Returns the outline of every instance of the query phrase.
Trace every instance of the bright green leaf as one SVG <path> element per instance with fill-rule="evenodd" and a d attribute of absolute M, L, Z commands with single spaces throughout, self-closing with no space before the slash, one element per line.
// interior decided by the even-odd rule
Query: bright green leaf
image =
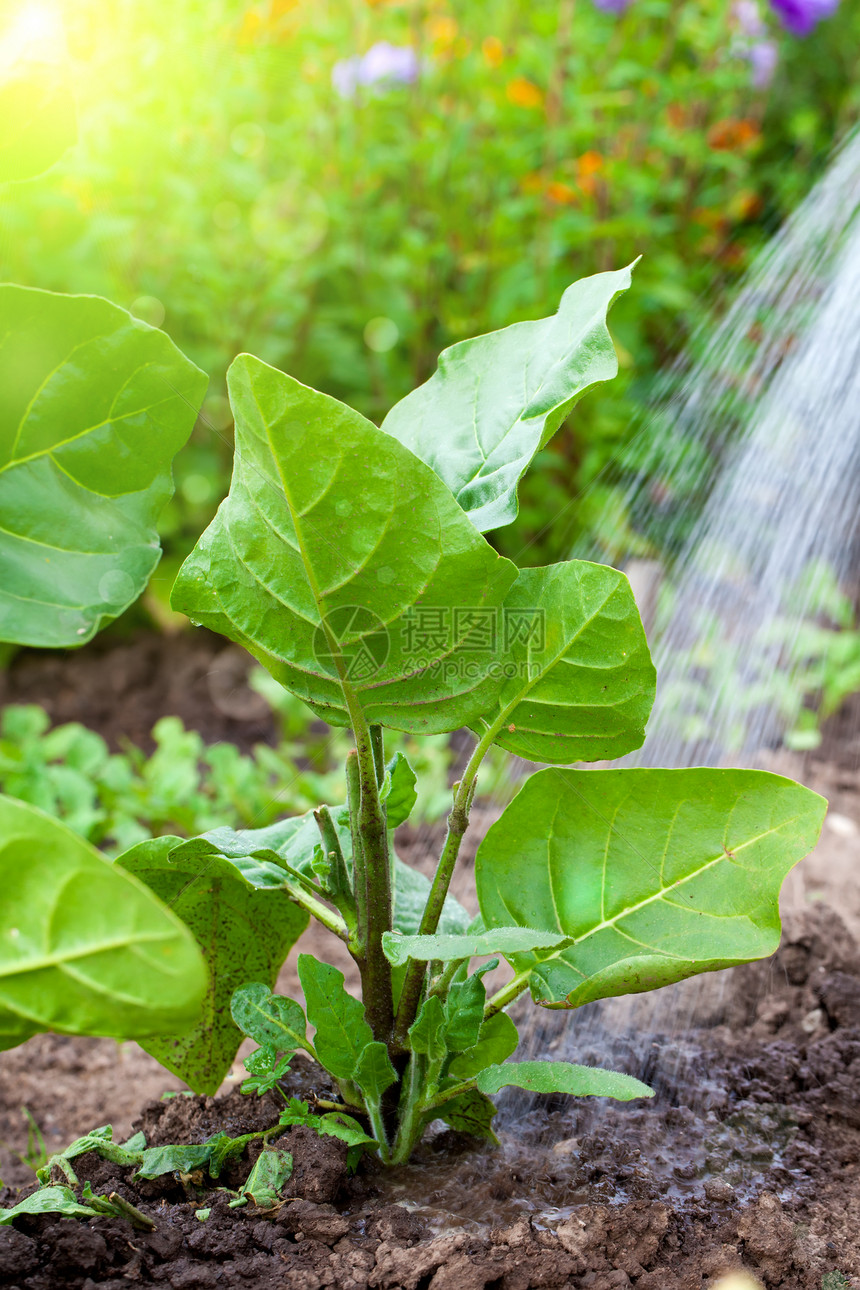
<path fill-rule="evenodd" d="M 416 775 L 405 755 L 398 751 L 387 767 L 386 777 L 387 791 L 384 796 L 388 827 L 394 829 L 407 820 L 417 800 Z"/>
<path fill-rule="evenodd" d="M 434 995 L 426 999 L 421 1006 L 417 1018 L 408 1031 L 410 1047 L 414 1053 L 426 1055 L 431 1062 L 440 1062 L 446 1054 L 445 1035 L 445 1012 L 439 997 Z"/>
<path fill-rule="evenodd" d="M 468 645 L 473 625 L 458 620 L 454 608 L 497 609 L 517 574 L 474 529 L 438 477 L 398 442 L 355 412 L 246 354 L 232 364 L 228 380 L 236 421 L 236 453 L 229 497 L 181 570 L 171 598 L 175 608 L 245 646 L 281 682 L 332 724 L 350 725 L 339 676 L 358 697 L 369 720 L 400 729 L 429 733 L 449 731 L 477 717 L 485 704 L 486 668 L 456 667 L 476 657 Z M 415 642 L 413 611 L 417 604 L 444 609 L 452 617 L 443 647 L 428 652 Z"/>
<path fill-rule="evenodd" d="M 655 692 L 655 671 L 634 597 L 625 575 L 607 566 L 581 561 L 572 561 L 547 567 L 522 570 L 504 605 L 505 674 L 493 704 L 474 727 L 482 735 L 489 726 L 497 729 L 496 742 L 509 751 L 533 761 L 563 763 L 614 759 L 641 747 Z"/>
<path fill-rule="evenodd" d="M 550 1007 L 575 1007 L 594 999 L 649 990 L 703 971 L 716 970 L 769 955 L 777 949 L 780 932 L 778 897 L 782 878 L 816 845 L 827 803 L 815 793 L 787 779 L 761 771 L 716 769 L 575 771 L 550 768 L 531 777 L 488 832 L 476 857 L 477 893 L 486 925 L 542 926 L 575 937 L 575 944 L 546 956 L 514 955 L 511 960 L 517 972 L 529 972 L 533 998 Z"/>
<path fill-rule="evenodd" d="M 99 1212 L 80 1202 L 68 1186 L 52 1186 L 42 1188 L 24 1199 L 10 1209 L 0 1209 L 0 1225 L 9 1225 L 17 1216 L 47 1213 L 57 1213 L 70 1217 L 94 1217 Z"/>
<path fill-rule="evenodd" d="M 0 797 L 0 888 L 3 894 L 0 909 L 0 1048 L 10 1047 L 38 1031 L 50 1030 L 133 1039 L 173 1031 L 194 1021 L 206 983 L 205 965 L 192 936 L 179 918 L 135 878 L 115 868 L 70 829 L 26 804 Z"/>
<path fill-rule="evenodd" d="M 571 942 L 565 933 L 536 930 L 526 927 L 500 927 L 475 935 L 442 934 L 405 936 L 399 933 L 382 933 L 383 952 L 394 966 L 403 965 L 409 958 L 425 961 L 438 960 L 445 962 L 498 953 L 506 955 L 527 950 L 562 947 Z"/>
<path fill-rule="evenodd" d="M 515 1025 L 507 1013 L 501 1012 L 493 1015 L 482 1023 L 477 1043 L 472 1047 L 458 1054 L 448 1067 L 448 1074 L 462 1081 L 470 1079 L 489 1066 L 504 1061 L 518 1048 L 519 1036 Z"/>
<path fill-rule="evenodd" d="M 654 1090 L 637 1079 L 622 1073 L 563 1062 L 541 1061 L 527 1061 L 490 1066 L 478 1074 L 476 1081 L 478 1089 L 487 1094 L 496 1094 L 507 1085 L 542 1093 L 562 1092 L 575 1096 L 609 1097 L 623 1101 L 641 1097 L 654 1097 Z"/>
<path fill-rule="evenodd" d="M 362 1005 L 345 990 L 343 973 L 332 966 L 320 962 L 308 954 L 299 954 L 298 959 L 298 974 L 305 995 L 308 1019 L 316 1030 L 314 1046 L 318 1059 L 328 1072 L 338 1079 L 353 1080 L 362 1054 L 374 1038 Z"/>
<path fill-rule="evenodd" d="M 299 1004 L 290 998 L 273 994 L 270 988 L 261 982 L 254 982 L 238 988 L 233 994 L 230 1007 L 233 1020 L 242 1032 L 262 1046 L 273 1045 L 278 1052 L 288 1052 L 300 1048 L 309 1048 L 306 1036 L 306 1023 L 304 1014 Z"/>
<path fill-rule="evenodd" d="M 356 1067 L 354 1081 L 368 1100 L 377 1103 L 387 1089 L 397 1081 L 397 1076 L 388 1055 L 386 1044 L 374 1040 L 362 1052 Z"/>
<path fill-rule="evenodd" d="M 140 844 L 120 857 L 116 863 L 139 878 L 161 897 L 194 934 L 209 970 L 208 988 L 192 1029 L 163 1028 L 157 1038 L 146 1041 L 145 1049 L 198 1092 L 213 1094 L 220 1085 L 237 1052 L 243 1036 L 230 1017 L 230 1002 L 235 990 L 253 979 L 272 986 L 288 952 L 308 924 L 308 915 L 281 890 L 255 886 L 229 858 L 216 854 L 201 854 L 192 842 L 176 846 L 170 838 Z"/>
<path fill-rule="evenodd" d="M 143 324 L 118 307 L 98 297 L 61 295 L 5 284 L 0 287 L 0 555 L 0 640 L 46 647 L 81 645 L 137 598 L 160 559 L 156 520 L 173 490 L 170 462 L 191 434 L 207 378 L 183 356 L 166 335 Z"/>
<path fill-rule="evenodd" d="M 455 344 L 440 355 L 437 373 L 393 408 L 381 427 L 429 464 L 445 482 L 477 528 L 484 532 L 507 524 L 517 518 L 517 485 L 540 447 L 547 443 L 581 397 L 597 384 L 615 377 L 618 365 L 614 347 L 606 325 L 606 313 L 618 295 L 631 285 L 631 268 L 580 279 L 565 291 L 556 315 L 536 321 L 518 323 L 499 331 Z"/>
<path fill-rule="evenodd" d="M 455 980 L 450 987 L 445 1004 L 446 1024 L 445 1029 L 445 1044 L 450 1052 L 459 1053 L 476 1046 L 481 1029 L 486 998 L 486 991 L 482 977 L 500 963 L 497 958 L 480 967 L 464 980 Z"/>

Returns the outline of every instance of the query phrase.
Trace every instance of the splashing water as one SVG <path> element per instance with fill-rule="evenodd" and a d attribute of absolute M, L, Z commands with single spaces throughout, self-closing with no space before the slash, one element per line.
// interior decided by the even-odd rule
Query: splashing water
<path fill-rule="evenodd" d="M 653 409 L 626 505 L 635 530 L 675 558 L 661 594 L 661 613 L 651 633 L 659 690 L 644 746 L 626 764 L 679 767 L 706 764 L 761 765 L 795 719 L 802 694 L 796 678 L 804 663 L 802 629 L 824 611 L 832 586 L 850 573 L 860 486 L 860 131 L 838 151 L 826 175 L 758 258 L 725 319 L 708 338 L 698 337 L 701 360 L 667 376 L 662 390 L 681 389 Z M 655 992 L 589 1005 L 573 1014 L 540 1014 L 524 1037 L 517 1057 L 546 1056 L 622 1067 L 653 1081 L 655 1046 L 659 1052 L 658 1081 L 684 1083 L 672 1038 L 692 1025 L 718 1023 L 726 972 L 696 978 Z M 502 1104 L 502 1120 L 512 1125 L 525 1109 L 522 1094 L 510 1094 Z M 638 1072 L 631 1067 L 630 1036 L 641 1038 L 642 1060 Z M 696 1105 L 694 1088 L 686 1104 Z"/>

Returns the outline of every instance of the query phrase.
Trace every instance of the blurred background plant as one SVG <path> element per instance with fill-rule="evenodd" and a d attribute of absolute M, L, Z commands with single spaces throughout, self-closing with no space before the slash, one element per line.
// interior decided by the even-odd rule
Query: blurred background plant
<path fill-rule="evenodd" d="M 111 856 L 148 837 L 170 834 L 193 836 L 228 823 L 234 828 L 262 828 L 290 814 L 305 812 L 323 802 L 338 804 L 345 800 L 344 760 L 351 745 L 347 733 L 309 720 L 307 708 L 258 668 L 250 683 L 268 698 L 280 722 L 280 737 L 277 748 L 260 742 L 249 756 L 225 740 L 208 746 L 196 731 L 186 729 L 180 717 L 167 716 L 157 721 L 151 734 L 156 748 L 149 756 L 129 742 L 121 753 L 112 753 L 102 736 L 76 722 L 53 727 L 45 710 L 36 704 L 7 705 L 0 715 L 0 792 L 24 800 L 58 818 Z M 410 817 L 413 827 L 435 822 L 451 809 L 450 783 L 457 757 L 449 736 L 413 737 L 393 734 L 387 739 L 387 754 L 405 753 L 418 776 L 418 799 Z M 512 794 L 505 753 L 495 748 L 485 778 L 484 791 L 505 802 Z"/>
<path fill-rule="evenodd" d="M 0 277 L 30 285 L 103 294 L 166 330 L 213 379 L 193 441 L 177 460 L 178 493 L 163 517 L 167 564 L 153 588 L 162 588 L 225 492 L 232 432 L 223 374 L 235 353 L 247 349 L 380 420 L 390 405 L 432 372 L 440 348 L 467 336 L 552 311 L 571 280 L 645 255 L 632 290 L 610 319 L 621 365 L 620 378 L 580 405 L 569 425 L 545 451 L 523 492 L 521 518 L 495 539 L 503 552 L 532 564 L 566 556 L 577 541 L 623 523 L 621 496 L 603 475 L 647 400 L 655 372 L 681 350 L 697 323 L 721 301 L 756 249 L 809 187 L 836 137 L 858 114 L 860 10 L 833 0 L 533 0 L 256 0 L 136 4 L 133 0 L 5 0 L 3 7 L 35 42 L 65 38 L 79 111 L 80 141 L 48 175 L 7 188 L 0 199 Z"/>

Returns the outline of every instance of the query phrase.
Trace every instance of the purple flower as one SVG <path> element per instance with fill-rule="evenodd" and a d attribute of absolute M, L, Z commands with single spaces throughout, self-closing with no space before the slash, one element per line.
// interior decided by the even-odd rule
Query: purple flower
<path fill-rule="evenodd" d="M 760 90 L 767 89 L 772 82 L 779 59 L 778 48 L 774 41 L 764 40 L 753 43 L 745 54 L 752 68 L 751 82 L 753 87 Z"/>
<path fill-rule="evenodd" d="M 384 41 L 375 44 L 362 56 L 356 56 L 336 62 L 332 70 L 332 84 L 342 98 L 354 98 L 359 86 L 376 86 L 382 91 L 397 83 L 407 84 L 416 81 L 420 70 L 418 57 L 410 46 L 396 46 Z"/>
<path fill-rule="evenodd" d="M 762 18 L 757 0 L 735 0 L 731 12 L 738 29 L 744 36 L 755 39 L 759 39 L 765 36 L 767 31 L 766 25 Z"/>
<path fill-rule="evenodd" d="M 810 34 L 819 21 L 831 16 L 838 8 L 839 0 L 770 0 L 772 7 L 781 17 L 784 27 L 792 34 L 799 37 L 804 37 Z"/>
<path fill-rule="evenodd" d="M 629 6 L 632 0 L 592 0 L 596 7 L 605 12 L 619 15 L 625 11 Z"/>

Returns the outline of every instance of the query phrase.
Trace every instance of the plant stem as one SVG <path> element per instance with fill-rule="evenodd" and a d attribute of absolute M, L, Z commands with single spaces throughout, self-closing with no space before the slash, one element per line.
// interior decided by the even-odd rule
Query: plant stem
<path fill-rule="evenodd" d="M 529 983 L 530 971 L 519 974 L 494 994 L 487 1002 L 484 1012 L 484 1021 L 503 1010 L 527 988 Z"/>
<path fill-rule="evenodd" d="M 398 1127 L 390 1159 L 391 1164 L 403 1164 L 409 1159 L 416 1141 L 420 1134 L 423 1108 L 421 1098 L 424 1085 L 424 1060 L 420 1055 L 412 1053 L 403 1080 Z"/>
<path fill-rule="evenodd" d="M 353 956 L 360 967 L 366 951 L 367 936 L 365 866 L 358 823 L 360 808 L 360 770 L 357 751 L 351 748 L 346 759 L 347 800 L 353 851 L 353 890 L 356 903 L 356 923 L 355 942 L 352 948 Z"/>
<path fill-rule="evenodd" d="M 448 818 L 446 839 L 419 928 L 419 934 L 432 935 L 437 930 L 462 840 L 469 823 L 469 814 L 475 791 L 478 769 L 497 732 L 494 725 L 485 734 L 475 747 L 457 788 L 453 806 Z M 407 1033 L 416 1016 L 426 974 L 426 963 L 410 959 L 406 970 L 394 1030 L 395 1042 L 405 1045 Z"/>
<path fill-rule="evenodd" d="M 282 885 L 290 897 L 306 909 L 321 923 L 346 943 L 350 943 L 349 929 L 339 914 L 329 908 L 318 899 L 305 887 L 289 880 Z"/>
<path fill-rule="evenodd" d="M 359 797 L 357 828 L 359 845 L 363 864 L 363 884 L 356 873 L 355 891 L 359 926 L 366 928 L 361 957 L 357 960 L 361 973 L 363 999 L 368 1022 L 376 1040 L 390 1045 L 394 1021 L 391 967 L 382 950 L 382 934 L 391 930 L 392 905 L 387 827 L 384 808 L 380 800 L 372 734 L 358 705 L 350 703 L 357 757 Z"/>
<path fill-rule="evenodd" d="M 354 926 L 356 909 L 354 896 L 350 882 L 337 830 L 328 807 L 324 805 L 313 813 L 330 863 L 331 891 L 333 901 L 344 917 L 346 922 Z"/>

